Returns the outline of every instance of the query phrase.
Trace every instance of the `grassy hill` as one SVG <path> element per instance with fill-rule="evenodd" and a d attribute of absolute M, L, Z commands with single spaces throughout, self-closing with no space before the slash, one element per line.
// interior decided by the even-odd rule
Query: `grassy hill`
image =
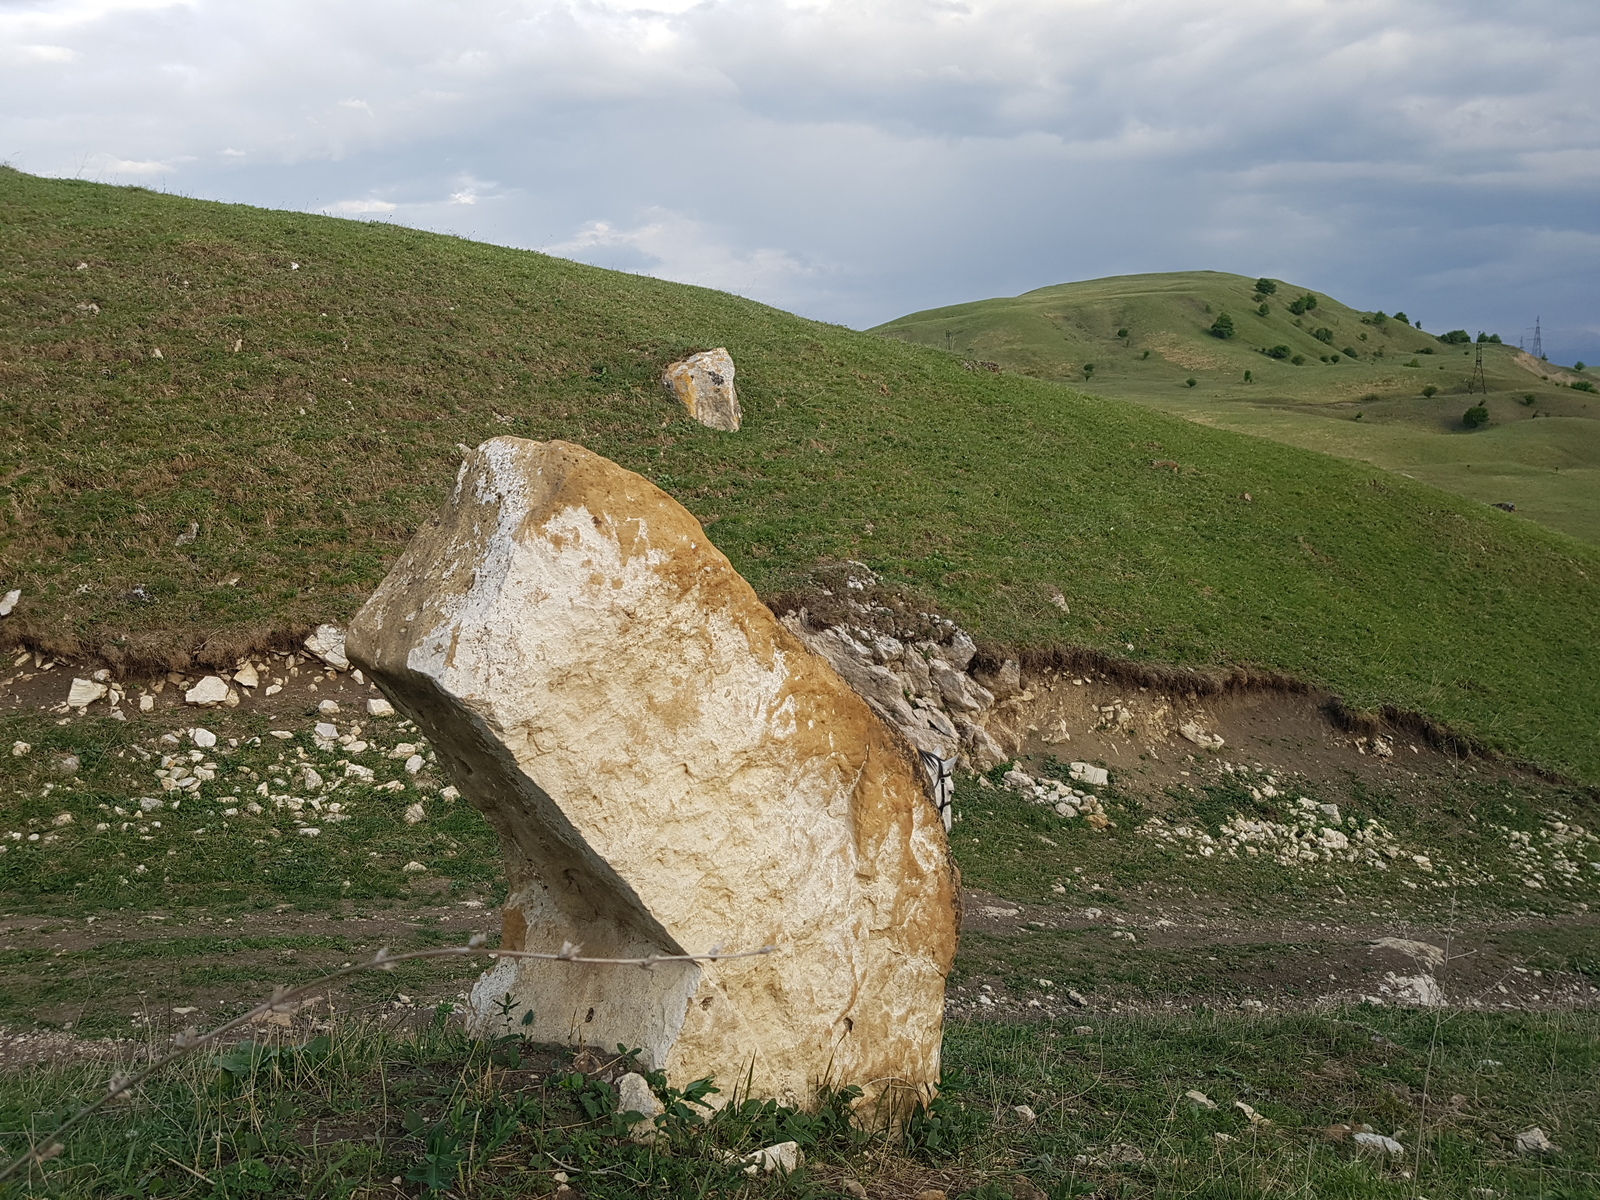
<path fill-rule="evenodd" d="M 208 203 L 3 170 L 0 189 L 0 591 L 20 586 L 24 598 L 0 638 L 101 655 L 128 668 L 192 656 L 217 663 L 262 638 L 351 614 L 453 480 L 461 445 L 499 434 L 576 440 L 649 476 L 690 506 L 739 569 L 766 594 L 801 584 L 821 558 L 858 557 L 996 642 L 1090 645 L 1159 663 L 1257 666 L 1322 683 L 1358 706 L 1401 705 L 1590 781 L 1600 779 L 1600 549 L 1419 483 L 1025 377 L 969 371 L 945 352 L 800 319 L 737 297 L 402 228 Z M 685 352 L 719 344 L 734 355 L 747 427 L 729 436 L 690 423 L 657 384 L 661 365 Z M 1293 370 L 1218 342 L 1218 361 L 1237 353 L 1264 373 Z"/>
<path fill-rule="evenodd" d="M 1485 503 L 1514 502 L 1519 514 L 1600 545 L 1600 395 L 1570 387 L 1600 376 L 1564 370 L 1505 345 L 1484 346 L 1485 392 L 1470 391 L 1476 346 L 1445 343 L 1391 315 L 1358 311 L 1301 286 L 1274 280 L 1271 295 L 1257 291 L 1256 280 L 1216 271 L 1114 277 L 1043 288 L 1018 296 L 917 312 L 877 328 L 880 333 L 988 361 L 1028 375 L 1072 383 L 1106 396 L 1135 401 L 1211 425 L 1373 463 Z M 1480 402 L 1488 408 L 1489 422 L 1474 430 L 1463 426 L 1463 412 Z M 1210 330 L 1227 313 L 1234 336 L 1219 339 Z M 1290 307 L 1309 294 L 1316 307 L 1297 313 Z"/>

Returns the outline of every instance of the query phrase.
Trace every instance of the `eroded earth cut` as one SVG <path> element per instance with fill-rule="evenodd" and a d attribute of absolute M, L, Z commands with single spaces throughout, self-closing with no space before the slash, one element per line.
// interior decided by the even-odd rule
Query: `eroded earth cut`
<path fill-rule="evenodd" d="M 938 1078 L 944 987 L 957 942 L 956 882 L 943 830 L 914 750 L 773 616 L 684 508 L 647 480 L 572 443 L 491 439 L 466 458 L 453 494 L 350 625 L 346 653 L 430 739 L 461 792 L 497 829 L 511 887 L 503 916 L 503 946 L 539 950 L 580 942 L 586 955 L 622 957 L 775 947 L 768 956 L 642 969 L 502 959 L 473 988 L 473 1019 L 486 1033 L 512 1027 L 537 1040 L 634 1047 L 678 1084 L 711 1074 L 732 1090 L 809 1106 L 819 1085 L 862 1085 L 867 1104 L 927 1097 Z"/>

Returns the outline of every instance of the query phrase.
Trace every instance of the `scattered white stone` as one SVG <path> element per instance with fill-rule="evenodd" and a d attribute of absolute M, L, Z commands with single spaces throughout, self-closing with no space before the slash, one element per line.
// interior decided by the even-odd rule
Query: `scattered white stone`
<path fill-rule="evenodd" d="M 214 733 L 204 728 L 196 727 L 190 731 L 190 736 L 195 746 L 204 749 L 208 749 L 217 746 L 217 738 Z"/>
<path fill-rule="evenodd" d="M 186 703 L 199 706 L 208 706 L 225 702 L 229 694 L 228 684 L 217 675 L 208 675 L 201 680 L 184 694 Z"/>
<path fill-rule="evenodd" d="M 52 825 L 56 827 L 60 827 L 72 824 L 74 820 L 73 815 L 69 812 L 65 811 L 58 814 L 52 821 Z"/>
<path fill-rule="evenodd" d="M 421 823 L 426 817 L 424 806 L 419 802 L 410 805 L 403 813 L 403 818 L 406 824 L 413 825 Z"/>
<path fill-rule="evenodd" d="M 1516 1135 L 1515 1144 L 1517 1151 L 1522 1154 L 1558 1152 L 1560 1147 L 1552 1143 L 1541 1128 L 1534 1127 Z"/>
<path fill-rule="evenodd" d="M 1206 1094 L 1200 1091 L 1191 1089 L 1185 1093 L 1185 1097 L 1189 1100 L 1202 1107 L 1208 1109 L 1214 1109 L 1218 1106 Z"/>
<path fill-rule="evenodd" d="M 273 730 L 268 733 L 274 738 L 280 740 L 289 740 L 294 736 L 292 732 L 287 730 Z"/>
<path fill-rule="evenodd" d="M 326 740 L 336 740 L 338 736 L 338 731 L 336 726 L 330 723 L 324 722 L 319 722 L 314 727 L 314 733 L 316 737 Z"/>
<path fill-rule="evenodd" d="M 241 686 L 252 689 L 258 687 L 260 682 L 259 676 L 253 664 L 246 661 L 234 674 L 233 680 Z"/>
<path fill-rule="evenodd" d="M 420 754 L 413 754 L 407 758 L 404 768 L 407 773 L 413 775 L 417 774 L 424 767 L 424 760 Z"/>
<path fill-rule="evenodd" d="M 795 1141 L 786 1141 L 739 1156 L 738 1161 L 745 1164 L 744 1173 L 753 1175 L 759 1172 L 771 1173 L 775 1171 L 790 1174 L 798 1170 L 805 1160 L 803 1152 Z"/>
<path fill-rule="evenodd" d="M 1069 765 L 1069 774 L 1076 781 L 1093 786 L 1103 786 L 1109 783 L 1109 775 L 1107 770 L 1085 762 L 1074 762 Z"/>
<path fill-rule="evenodd" d="M 12 589 L 0 598 L 0 617 L 7 617 L 13 612 L 22 595 L 21 589 Z"/>
<path fill-rule="evenodd" d="M 1397 1156 L 1405 1154 L 1404 1147 L 1397 1141 L 1390 1137 L 1371 1132 L 1357 1132 L 1352 1137 L 1352 1141 L 1360 1148 L 1369 1152 L 1386 1153 Z"/>
<path fill-rule="evenodd" d="M 315 790 L 321 788 L 324 782 L 322 776 L 309 765 L 302 765 L 302 784 L 308 790 Z"/>
<path fill-rule="evenodd" d="M 358 764 L 350 763 L 345 766 L 344 773 L 347 778 L 355 778 L 370 783 L 374 777 L 374 771 L 370 768 Z"/>
<path fill-rule="evenodd" d="M 319 713 L 326 715 L 336 714 L 340 711 L 340 707 L 338 703 L 331 699 L 325 699 L 320 702 L 318 709 Z"/>
<path fill-rule="evenodd" d="M 393 716 L 395 711 L 389 701 L 381 697 L 371 697 L 366 702 L 366 712 L 369 717 L 386 717 Z"/>
<path fill-rule="evenodd" d="M 140 696 L 138 705 L 141 712 L 149 712 L 153 711 L 155 702 L 153 695 L 147 693 Z"/>
<path fill-rule="evenodd" d="M 1030 1124 L 1036 1122 L 1037 1118 L 1037 1113 L 1028 1105 L 1022 1104 L 1013 1106 L 1012 1111 L 1023 1124 Z"/>
<path fill-rule="evenodd" d="M 14 757 L 21 757 L 25 756 L 31 752 L 32 748 L 31 744 L 20 740 L 14 742 L 11 748 L 11 755 Z"/>
<path fill-rule="evenodd" d="M 329 666 L 337 670 L 349 670 L 350 664 L 345 652 L 345 634 L 343 630 L 331 624 L 322 624 L 305 642 L 306 649 Z"/>
<path fill-rule="evenodd" d="M 402 872 L 407 874 L 422 873 L 426 872 L 427 868 L 422 864 L 415 860 L 410 861 L 401 868 Z"/>
<path fill-rule="evenodd" d="M 1271 1124 L 1270 1120 L 1262 1115 L 1250 1105 L 1243 1101 L 1235 1100 L 1234 1108 L 1238 1108 L 1252 1125 L 1260 1125 Z"/>
<path fill-rule="evenodd" d="M 75 677 L 71 683 L 66 703 L 71 708 L 82 709 L 106 696 L 110 690 L 104 683 Z"/>
<path fill-rule="evenodd" d="M 440 795 L 446 802 L 453 802 L 461 797 L 458 789 L 453 786 L 448 786 L 441 790 Z"/>
<path fill-rule="evenodd" d="M 1191 719 L 1179 725 L 1179 733 L 1185 739 L 1203 749 L 1212 750 L 1220 749 L 1225 745 L 1224 738 L 1209 733 Z"/>
<path fill-rule="evenodd" d="M 665 1112 L 664 1105 L 655 1095 L 642 1075 L 630 1071 L 617 1080 L 617 1111 L 624 1114 L 635 1113 L 641 1118 L 629 1125 L 629 1140 L 639 1144 L 650 1144 L 655 1141 L 657 1130 L 653 1119 Z"/>

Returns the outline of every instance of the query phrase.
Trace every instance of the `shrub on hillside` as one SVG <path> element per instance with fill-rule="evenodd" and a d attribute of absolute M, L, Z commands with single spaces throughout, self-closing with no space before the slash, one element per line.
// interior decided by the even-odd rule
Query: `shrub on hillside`
<path fill-rule="evenodd" d="M 1534 394 L 1530 393 L 1523 396 L 1522 403 L 1526 406 L 1532 406 L 1535 402 L 1536 398 Z"/>
<path fill-rule="evenodd" d="M 1263 351 L 1269 357 L 1280 360 L 1289 358 L 1292 349 L 1288 346 L 1279 344 Z"/>
<path fill-rule="evenodd" d="M 1571 389 L 1591 393 L 1596 393 L 1596 385 L 1592 382 L 1585 380 L 1575 382 L 1570 385 Z"/>
<path fill-rule="evenodd" d="M 1331 345 L 1334 337 L 1332 330 L 1326 327 L 1320 327 L 1313 331 L 1312 336 L 1326 344 Z"/>
<path fill-rule="evenodd" d="M 1471 336 L 1463 329 L 1457 329 L 1436 336 L 1437 341 L 1444 344 L 1470 344 L 1472 340 Z"/>
<path fill-rule="evenodd" d="M 1192 377 L 1186 378 L 1186 386 L 1192 388 L 1197 386 L 1197 380 Z"/>
<path fill-rule="evenodd" d="M 1275 294 L 1277 287 L 1276 283 L 1268 278 L 1262 277 L 1257 280 L 1255 286 L 1255 291 L 1260 294 L 1265 295 L 1270 295 Z"/>
<path fill-rule="evenodd" d="M 1262 300 L 1256 310 L 1259 316 L 1264 317 L 1268 316 L 1271 310 L 1269 304 Z"/>
<path fill-rule="evenodd" d="M 1489 334 L 1481 331 L 1476 339 L 1478 343 L 1491 344 L 1502 344 L 1502 338 L 1497 334 Z"/>
<path fill-rule="evenodd" d="M 1127 339 L 1129 335 L 1129 329 L 1125 327 L 1118 329 L 1116 335 L 1119 339 Z"/>
<path fill-rule="evenodd" d="M 1313 294 L 1308 293 L 1294 300 L 1289 306 L 1290 312 L 1297 316 L 1316 309 L 1318 302 L 1317 297 Z"/>
<path fill-rule="evenodd" d="M 1234 324 L 1230 315 L 1223 311 L 1208 329 L 1211 335 L 1220 339 L 1227 339 L 1233 337 L 1235 332 Z"/>
<path fill-rule="evenodd" d="M 1574 363 L 1573 370 L 1577 372 L 1583 372 L 1586 368 L 1586 364 L 1581 360 L 1579 360 Z"/>
<path fill-rule="evenodd" d="M 1410 324 L 1410 321 L 1406 313 L 1402 311 L 1398 311 L 1393 314 L 1394 319 L 1404 324 Z"/>
<path fill-rule="evenodd" d="M 1426 398 L 1430 398 L 1437 394 L 1438 388 L 1434 385 L 1425 385 L 1421 390 L 1421 394 Z"/>
<path fill-rule="evenodd" d="M 1486 424 L 1490 418 L 1487 408 L 1482 405 L 1477 405 L 1470 408 L 1463 414 L 1462 422 L 1465 427 L 1470 429 L 1479 427 Z"/>
<path fill-rule="evenodd" d="M 1346 346 L 1341 353 L 1352 359 L 1358 358 L 1358 353 L 1355 348 Z"/>
<path fill-rule="evenodd" d="M 1304 355 L 1298 354 L 1294 354 L 1290 359 L 1291 364 L 1297 366 L 1303 365 L 1306 360 Z"/>

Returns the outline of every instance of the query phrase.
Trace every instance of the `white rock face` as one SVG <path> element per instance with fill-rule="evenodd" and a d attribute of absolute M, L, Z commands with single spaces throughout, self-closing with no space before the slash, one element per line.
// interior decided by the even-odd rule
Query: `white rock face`
<path fill-rule="evenodd" d="M 0 617 L 8 617 L 14 610 L 21 598 L 21 589 L 12 589 L 0 598 Z"/>
<path fill-rule="evenodd" d="M 229 691 L 227 683 L 217 675 L 210 675 L 203 678 L 192 688 L 185 693 L 185 702 L 192 705 L 207 706 L 225 702 L 228 697 Z"/>
<path fill-rule="evenodd" d="M 938 1078 L 944 987 L 957 940 L 956 884 L 945 837 L 913 750 L 764 607 L 687 511 L 646 480 L 575 445 L 495 438 L 468 456 L 451 499 L 418 536 L 349 628 L 349 654 L 434 746 L 440 766 L 501 835 L 510 883 L 502 945 L 543 951 L 581 942 L 587 955 L 623 957 L 776 947 L 768 956 L 637 970 L 557 962 L 502 960 L 473 989 L 477 1028 L 495 1033 L 534 1013 L 525 1035 L 540 1040 L 640 1047 L 647 1062 L 680 1082 L 711 1074 L 754 1095 L 810 1106 L 822 1081 L 863 1085 L 867 1106 L 929 1096 Z M 521 1007 L 507 1020 L 495 1005 L 508 992 Z"/>
<path fill-rule="evenodd" d="M 721 347 L 692 355 L 668 366 L 663 373 L 662 384 L 682 402 L 691 417 L 710 428 L 731 432 L 740 429 L 742 415 L 734 384 L 734 364 L 727 350 Z"/>
<path fill-rule="evenodd" d="M 318 627 L 304 643 L 307 650 L 329 666 L 341 671 L 348 670 L 350 666 L 345 649 L 345 632 L 336 626 L 329 624 L 323 624 Z"/>

